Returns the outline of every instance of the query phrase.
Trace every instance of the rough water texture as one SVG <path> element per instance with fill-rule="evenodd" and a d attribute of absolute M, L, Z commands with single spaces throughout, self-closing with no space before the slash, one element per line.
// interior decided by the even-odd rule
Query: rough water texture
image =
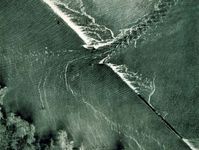
<path fill-rule="evenodd" d="M 152 49 L 150 54 L 145 53 L 148 45 L 161 38 L 158 34 L 162 34 L 161 26 L 168 26 L 168 18 L 176 11 L 182 12 L 185 6 L 189 6 L 192 2 L 188 4 L 174 0 L 144 1 L 129 1 L 130 5 L 123 2 L 113 1 L 102 2 L 93 0 L 88 0 L 84 1 L 78 0 L 71 1 L 67 0 L 44 0 L 35 2 L 31 1 L 22 1 L 18 2 L 14 1 L 8 2 L 0 2 L 2 8 L 0 18 L 3 22 L 0 26 L 1 41 L 0 54 L 0 83 L 2 86 L 0 93 L 0 100 L 4 99 L 6 109 L 15 113 L 19 112 L 23 119 L 32 118 L 38 137 L 42 138 L 46 134 L 56 132 L 61 129 L 65 130 L 70 134 L 74 141 L 74 146 L 83 149 L 89 150 L 138 149 L 142 150 L 149 149 L 153 150 L 158 149 L 172 150 L 179 149 L 198 149 L 198 144 L 197 140 L 189 140 L 197 138 L 190 128 L 186 128 L 189 118 L 180 125 L 175 123 L 183 118 L 176 116 L 172 121 L 169 117 L 172 110 L 165 110 L 161 108 L 167 108 L 157 95 L 161 93 L 162 83 L 160 69 L 155 68 L 156 64 L 151 68 L 149 64 L 153 65 L 153 61 L 148 61 L 149 58 L 154 58 Z M 116 8 L 121 6 L 124 10 L 123 12 L 110 8 Z M 177 33 L 169 29 L 167 36 Z M 126 57 L 131 57 L 133 52 L 133 58 L 126 60 Z M 150 67 L 146 68 L 142 69 L 143 64 Z M 167 41 L 162 46 L 167 47 Z M 191 125 L 197 126 L 197 121 Z M 63 144 L 62 149 L 66 149 Z M 112 25 L 112 22 L 117 22 Z"/>

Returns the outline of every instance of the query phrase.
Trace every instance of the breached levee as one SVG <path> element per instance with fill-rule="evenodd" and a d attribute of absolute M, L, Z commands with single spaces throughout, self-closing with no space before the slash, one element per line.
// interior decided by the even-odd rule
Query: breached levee
<path fill-rule="evenodd" d="M 83 0 L 80 0 L 80 6 L 78 10 L 70 8 L 63 0 L 41 0 L 45 3 L 50 7 L 55 14 L 59 17 L 83 40 L 84 44 L 83 46 L 87 49 L 105 49 L 121 47 L 128 45 L 134 42 L 136 48 L 136 43 L 140 38 L 142 36 L 153 26 L 163 21 L 164 18 L 167 14 L 171 7 L 176 4 L 177 0 L 166 0 L 168 1 L 160 0 L 158 1 L 154 8 L 154 11 L 150 12 L 136 21 L 131 26 L 124 29 L 121 29 L 119 34 L 115 36 L 111 29 L 107 28 L 106 26 L 97 24 L 95 20 L 91 15 L 87 14 L 83 4 Z M 141 74 L 129 71 L 125 65 L 120 65 L 114 64 L 107 62 L 108 57 L 112 55 L 107 54 L 109 55 L 105 57 L 98 63 L 105 65 L 111 69 L 128 87 L 138 95 L 140 95 L 142 99 L 151 109 L 156 115 L 160 117 L 167 127 L 177 135 L 190 149 L 195 150 L 199 150 L 199 144 L 198 140 L 188 139 L 183 138 L 171 124 L 153 107 L 150 100 L 154 93 L 156 89 L 155 84 L 155 76 L 151 79 L 144 78 Z M 70 89 L 73 94 L 75 92 L 69 87 L 67 82 L 66 84 Z M 111 49 L 112 54 L 116 50 Z"/>
<path fill-rule="evenodd" d="M 134 23 L 135 25 L 131 27 L 125 29 L 121 29 L 120 33 L 116 36 L 114 34 L 111 29 L 107 28 L 106 26 L 97 24 L 95 20 L 91 15 L 87 14 L 82 1 L 80 0 L 80 6 L 79 10 L 75 10 L 69 7 L 67 3 L 61 0 L 43 0 L 43 2 L 47 4 L 53 11 L 56 14 L 72 29 L 74 30 L 79 37 L 83 40 L 85 44 L 83 46 L 87 49 L 100 49 L 110 47 L 116 47 L 120 46 L 127 45 L 132 42 L 134 42 L 136 46 L 136 41 L 148 30 L 150 26 L 156 24 L 161 21 L 164 16 L 165 16 L 169 9 L 169 8 L 175 4 L 175 0 L 171 0 L 165 1 L 161 0 L 156 4 L 155 9 L 154 11 L 142 17 Z"/>
<path fill-rule="evenodd" d="M 114 35 L 112 31 L 106 27 L 102 25 L 100 25 L 96 23 L 94 18 L 93 18 L 85 12 L 84 7 L 82 2 L 80 11 L 76 10 L 71 9 L 73 8 L 68 7 L 68 5 L 60 0 L 43 0 L 43 2 L 47 4 L 53 11 L 56 14 L 72 29 L 75 31 L 78 36 L 82 39 L 85 44 L 84 47 L 88 49 L 92 49 L 94 48 L 96 49 L 107 44 L 104 43 L 112 43 L 110 42 L 114 39 Z"/>
<path fill-rule="evenodd" d="M 150 102 L 150 99 L 153 94 L 154 94 L 155 90 L 155 83 L 154 79 L 150 80 L 146 78 L 142 77 L 142 75 L 134 72 L 130 72 L 126 66 L 124 65 L 117 65 L 110 63 L 105 63 L 105 65 L 112 69 L 114 73 L 116 73 L 122 80 L 124 82 L 129 86 L 129 88 L 133 90 L 136 94 L 141 95 L 146 101 L 147 99 L 148 104 L 152 106 Z"/>
<path fill-rule="evenodd" d="M 163 18 L 168 12 L 171 7 L 176 4 L 176 0 L 169 0 L 165 1 L 163 0 L 159 0 L 154 7 L 154 11 L 150 12 L 135 22 L 133 26 L 125 29 L 121 29 L 121 32 L 116 36 L 114 36 L 114 33 L 108 28 L 106 26 L 97 24 L 94 18 L 86 12 L 84 5 L 82 0 L 79 0 L 79 4 L 78 9 L 72 9 L 67 1 L 59 0 L 43 0 L 43 2 L 47 4 L 53 11 L 56 14 L 72 29 L 75 31 L 78 36 L 82 39 L 85 44 L 83 46 L 88 49 L 108 49 L 118 47 L 122 47 L 123 45 L 127 45 L 132 42 L 136 42 L 141 36 L 147 32 L 150 27 L 162 21 Z M 102 61 L 112 54 L 109 55 L 100 61 L 99 64 L 105 64 L 110 68 L 136 93 L 145 99 L 150 106 L 152 106 L 150 100 L 155 91 L 155 77 L 152 79 L 143 78 L 139 74 L 128 71 L 127 67 L 123 65 L 116 65 L 108 63 Z M 110 53 L 114 53 L 115 49 L 111 49 Z"/>

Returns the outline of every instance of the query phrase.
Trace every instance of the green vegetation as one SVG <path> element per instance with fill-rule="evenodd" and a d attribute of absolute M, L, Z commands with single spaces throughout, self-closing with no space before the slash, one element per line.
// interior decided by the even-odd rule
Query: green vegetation
<path fill-rule="evenodd" d="M 73 141 L 69 139 L 67 134 L 66 131 L 58 131 L 57 136 L 56 134 L 55 139 L 52 138 L 47 140 L 51 142 L 47 142 L 44 140 L 40 140 L 43 138 L 36 138 L 35 126 L 18 116 L 13 113 L 5 113 L 5 111 L 3 105 L 3 101 L 1 101 L 0 112 L 0 146 L 1 150 L 71 150 L 75 149 Z M 1 96 L 3 95 L 1 89 Z"/>
<path fill-rule="evenodd" d="M 69 140 L 67 133 L 64 131 L 59 131 L 56 136 L 56 139 L 50 139 L 50 142 L 48 143 L 43 142 L 38 139 L 35 138 L 35 129 L 34 125 L 31 124 L 24 120 L 19 116 L 17 116 L 13 113 L 9 113 L 5 118 L 1 111 L 0 116 L 1 116 L 0 125 L 0 147 L 4 149 L 1 150 L 39 150 L 43 149 L 48 150 L 70 150 L 74 149 L 74 145 L 72 140 Z"/>

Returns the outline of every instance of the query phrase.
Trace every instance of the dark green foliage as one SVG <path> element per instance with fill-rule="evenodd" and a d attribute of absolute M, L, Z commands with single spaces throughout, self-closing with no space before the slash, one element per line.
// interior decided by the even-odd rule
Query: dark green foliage
<path fill-rule="evenodd" d="M 48 142 L 45 141 L 47 140 L 36 139 L 35 136 L 35 129 L 34 125 L 24 120 L 19 116 L 17 116 L 13 113 L 8 113 L 5 118 L 1 111 L 2 109 L 0 106 L 0 146 L 1 150 L 73 150 L 74 146 L 73 141 L 69 139 L 67 133 L 64 131 L 59 131 L 57 134 L 55 140 L 51 137 L 46 137 L 48 138 Z"/>
<path fill-rule="evenodd" d="M 0 138 L 0 147 L 4 149 L 17 150 L 32 150 L 36 148 L 33 145 L 33 144 L 35 140 L 34 136 L 35 132 L 35 127 L 22 119 L 18 116 L 16 116 L 12 113 L 11 113 L 9 114 L 8 114 L 7 118 L 3 118 L 3 116 L 0 121 L 1 125 L 0 123 Z"/>

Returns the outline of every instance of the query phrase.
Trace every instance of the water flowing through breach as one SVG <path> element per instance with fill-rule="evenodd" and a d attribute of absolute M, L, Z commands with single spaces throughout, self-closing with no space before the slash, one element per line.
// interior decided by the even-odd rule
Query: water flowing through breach
<path fill-rule="evenodd" d="M 136 48 L 137 39 L 138 41 L 152 26 L 156 25 L 162 21 L 169 11 L 170 8 L 176 4 L 177 0 L 166 0 L 168 1 L 159 0 L 154 7 L 154 11 L 150 12 L 144 16 L 134 22 L 132 26 L 124 29 L 121 29 L 119 34 L 115 35 L 112 30 L 103 25 L 98 24 L 95 19 L 91 15 L 87 14 L 86 10 L 82 1 L 79 1 L 79 9 L 72 9 L 70 6 L 70 2 L 61 0 L 43 0 L 43 2 L 47 4 L 53 11 L 56 14 L 69 26 L 74 30 L 79 37 L 83 40 L 84 44 L 83 46 L 87 49 L 96 49 L 94 50 L 108 49 L 126 46 L 133 42 L 134 42 Z M 155 76 L 151 79 L 144 78 L 141 74 L 134 72 L 129 71 L 125 65 L 119 65 L 106 62 L 111 55 L 107 56 L 109 57 L 102 58 L 99 64 L 103 64 L 107 66 L 112 69 L 114 73 L 116 73 L 134 92 L 143 97 L 151 108 L 155 110 L 151 103 L 151 97 L 154 93 L 156 89 L 155 84 Z M 174 131 L 177 135 L 179 137 L 193 150 L 198 150 L 193 143 L 189 140 L 183 139 L 179 133 L 156 111 L 155 111 L 162 119 L 170 129 Z"/>
<path fill-rule="evenodd" d="M 43 2 L 47 4 L 53 11 L 56 14 L 69 26 L 73 29 L 84 42 L 85 43 L 83 46 L 88 49 L 98 49 L 110 47 L 115 47 L 122 46 L 127 44 L 127 45 L 132 42 L 136 42 L 141 36 L 142 34 L 146 33 L 147 30 L 150 29 L 150 26 L 162 21 L 162 20 L 169 10 L 169 8 L 173 6 L 176 2 L 175 0 L 166 0 L 168 1 L 159 0 L 157 4 L 154 6 L 156 11 L 150 12 L 136 21 L 132 22 L 133 26 L 129 27 L 130 28 L 121 29 L 119 34 L 115 35 L 112 30 L 103 25 L 97 24 L 95 18 L 94 18 L 86 12 L 83 2 L 84 1 L 78 0 L 79 9 L 73 9 L 69 6 L 71 2 L 67 1 L 68 0 L 62 1 L 64 0 L 43 0 Z"/>

